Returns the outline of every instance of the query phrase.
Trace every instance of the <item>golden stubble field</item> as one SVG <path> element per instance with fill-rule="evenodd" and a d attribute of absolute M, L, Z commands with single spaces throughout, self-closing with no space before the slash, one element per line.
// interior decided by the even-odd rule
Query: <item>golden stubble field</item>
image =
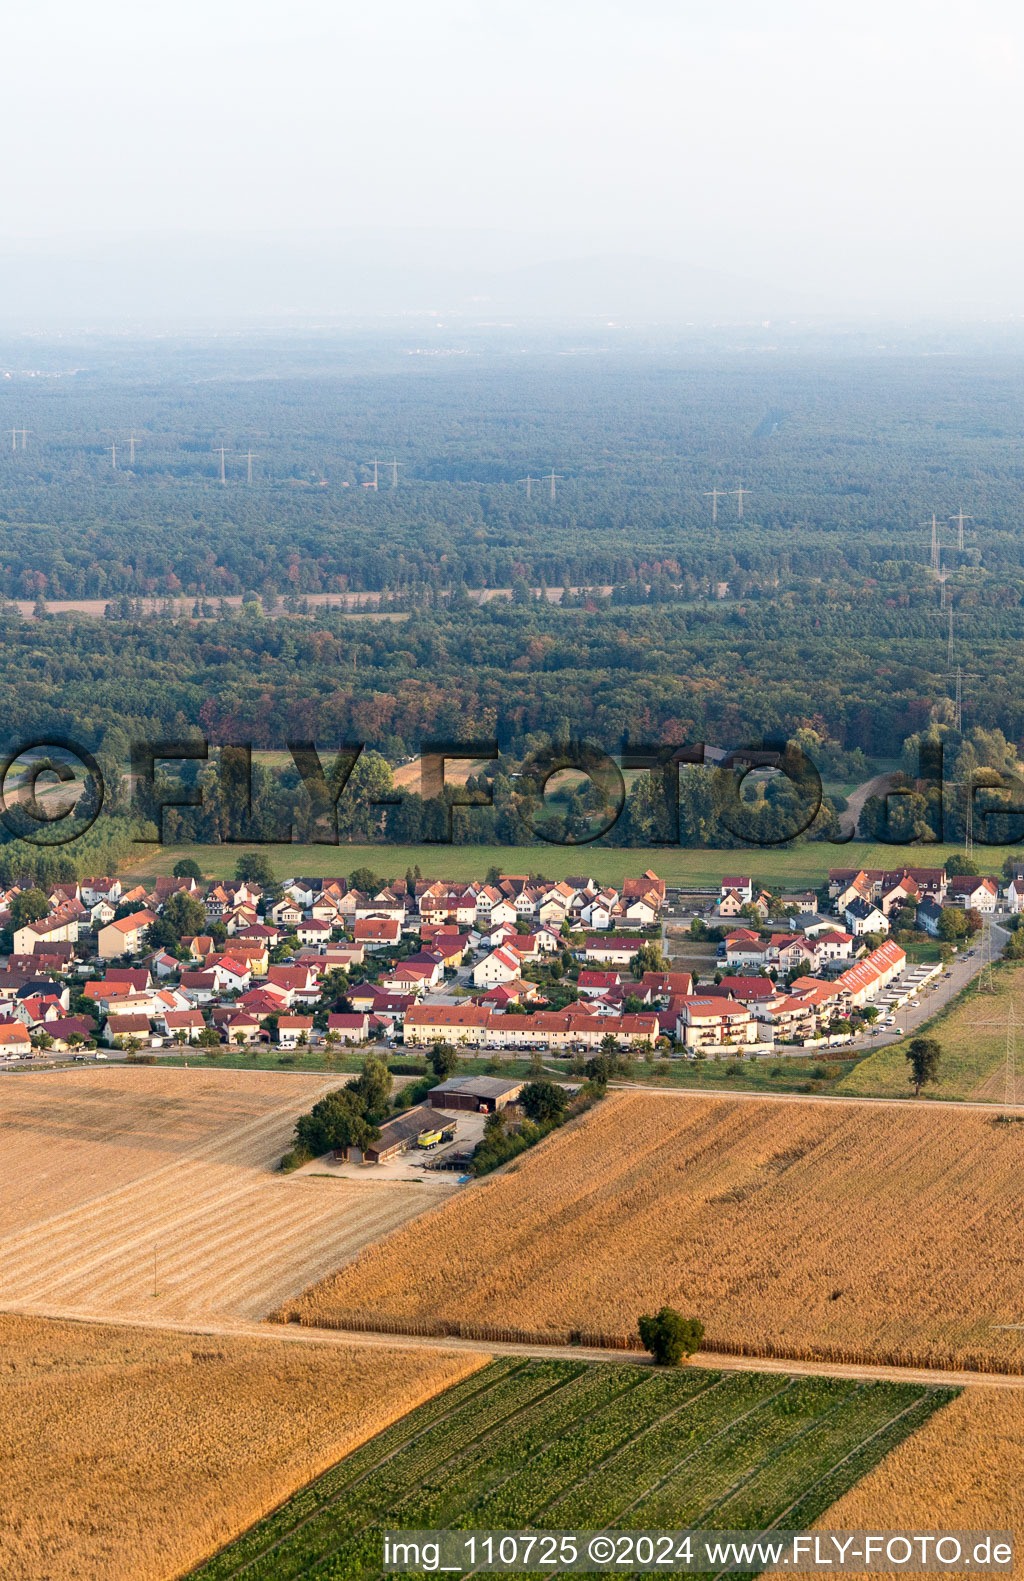
<path fill-rule="evenodd" d="M 220 1315 L 255 1319 L 423 1208 L 424 1188 L 280 1176 L 275 1169 L 299 1115 L 339 1081 L 315 1074 L 148 1067 L 119 1067 L 7 1078 L 0 1084 L 0 1306 L 101 1316 L 186 1317 Z"/>
<path fill-rule="evenodd" d="M 708 1345 L 751 1355 L 1024 1371 L 1024 1335 L 997 1327 L 1024 1320 L 1019 1231 L 1024 1211 L 1024 1126 L 999 1124 L 993 1115 L 933 1107 L 771 1102 L 621 1093 L 519 1159 L 511 1169 L 467 1189 L 439 1210 L 408 1225 L 281 1310 L 305 1322 L 405 1324 L 413 1331 L 487 1336 L 501 1330 L 568 1340 L 574 1332 L 634 1335 L 638 1315 L 667 1302 L 704 1319 Z"/>
<path fill-rule="evenodd" d="M 1024 1391 L 971 1387 L 892 1451 L 815 1523 L 819 1528 L 835 1530 L 995 1530 L 1024 1532 Z M 975 1570 L 943 1571 L 950 1581 L 969 1581 Z M 874 1571 L 877 1581 L 895 1581 L 895 1573 Z M 834 1570 L 814 1573 L 817 1581 L 836 1575 Z M 786 1572 L 772 1572 L 773 1579 Z"/>
<path fill-rule="evenodd" d="M 25 1581 L 164 1581 L 187 1571 L 391 1421 L 484 1364 L 488 1357 L 471 1351 L 399 1350 L 171 1334 L 103 1325 L 77 1324 L 0 1314 L 0 1546 L 3 1574 Z"/>

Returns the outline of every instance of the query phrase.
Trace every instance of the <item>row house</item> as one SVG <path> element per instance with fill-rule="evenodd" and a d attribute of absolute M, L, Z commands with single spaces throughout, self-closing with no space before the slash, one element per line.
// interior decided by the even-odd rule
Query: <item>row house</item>
<path fill-rule="evenodd" d="M 780 991 L 770 977 L 737 975 L 738 976 L 724 976 L 719 984 L 710 983 L 701 986 L 699 992 L 702 997 L 722 995 L 736 999 L 747 1005 L 765 1002 L 776 996 Z M 691 993 L 697 990 L 691 989 Z"/>
<path fill-rule="evenodd" d="M 843 1003 L 852 1008 L 857 1008 L 876 998 L 903 969 L 906 963 L 906 953 L 892 940 L 888 940 L 861 961 L 857 962 L 836 979 L 835 986 Z"/>
<path fill-rule="evenodd" d="M 538 1012 L 531 1016 L 493 1012 L 483 1006 L 452 1006 L 420 1005 L 410 1009 L 405 1016 L 404 1038 L 405 1044 L 422 1045 L 437 1041 L 494 1048 L 535 1047 L 597 1049 L 606 1036 L 613 1035 L 623 1046 L 652 1045 L 659 1034 L 658 1017 L 651 1012 L 609 1018 L 574 1011 Z"/>

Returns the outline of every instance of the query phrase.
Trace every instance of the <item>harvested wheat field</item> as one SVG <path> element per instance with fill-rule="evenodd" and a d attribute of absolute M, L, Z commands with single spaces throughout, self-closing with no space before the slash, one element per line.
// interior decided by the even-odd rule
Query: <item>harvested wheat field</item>
<path fill-rule="evenodd" d="M 247 1126 L 256 1141 L 265 1122 L 273 1132 L 280 1129 L 279 1111 L 290 1104 L 297 1114 L 314 1102 L 326 1083 L 322 1075 L 200 1068 L 115 1067 L 20 1074 L 1 1079 L 0 1096 L 0 1232 L 23 1227 L 176 1162 L 185 1154 L 196 1156 L 204 1142 L 216 1147 L 223 1134 Z"/>
<path fill-rule="evenodd" d="M 1001 1124 L 995 1116 L 930 1107 L 778 1102 L 616 1093 L 498 1175 L 470 1187 L 442 1208 L 365 1250 L 343 1276 L 326 1279 L 280 1313 L 304 1321 L 406 1327 L 409 1331 L 500 1338 L 500 1331 L 568 1341 L 577 1333 L 634 1336 L 637 1316 L 666 1302 L 702 1316 L 709 1346 L 752 1355 L 1024 1371 L 1024 1336 L 994 1326 L 1024 1319 L 1019 1230 L 1024 1208 L 1024 1126 Z"/>
<path fill-rule="evenodd" d="M 297 1116 L 338 1081 L 311 1074 L 125 1067 L 117 1070 L 10 1079 L 3 1084 L 3 1130 L 0 1136 L 0 1224 L 0 1302 L 42 1311 L 182 1317 L 216 1314 L 258 1317 L 423 1208 L 424 1188 L 280 1176 L 275 1167 L 289 1142 Z"/>
<path fill-rule="evenodd" d="M 0 1544 L 5 1574 L 31 1581 L 170 1581 L 230 1540 L 367 1438 L 488 1360 L 483 1354 L 429 1350 L 395 1351 L 182 1335 L 0 1315 Z"/>
<path fill-rule="evenodd" d="M 1018 1391 L 972 1388 L 965 1391 L 894 1449 L 828 1510 L 816 1524 L 826 1529 L 926 1530 L 1024 1530 L 1024 1398 Z M 968 1581 L 973 1571 L 944 1571 L 951 1581 Z M 819 1581 L 834 1573 L 820 1572 Z M 887 1573 L 874 1571 L 875 1578 Z"/>

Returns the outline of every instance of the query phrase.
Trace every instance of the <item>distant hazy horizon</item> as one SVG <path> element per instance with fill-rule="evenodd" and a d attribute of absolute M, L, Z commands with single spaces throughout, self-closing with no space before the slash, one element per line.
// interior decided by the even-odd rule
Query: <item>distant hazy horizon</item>
<path fill-rule="evenodd" d="M 0 101 L 8 152 L 0 228 L 0 314 L 6 321 L 206 312 L 211 315 L 451 311 L 624 314 L 679 318 L 787 312 L 1001 317 L 1024 312 L 1018 106 L 1024 59 L 1024 18 L 1005 0 L 984 0 L 970 11 L 946 2 L 864 0 L 851 16 L 802 0 L 736 0 L 718 9 L 654 0 L 430 0 L 381 0 L 373 7 L 300 0 L 285 11 L 266 0 L 183 1 L 172 9 L 143 9 L 115 0 L 80 9 L 62 0 L 40 0 L 6 18 Z"/>

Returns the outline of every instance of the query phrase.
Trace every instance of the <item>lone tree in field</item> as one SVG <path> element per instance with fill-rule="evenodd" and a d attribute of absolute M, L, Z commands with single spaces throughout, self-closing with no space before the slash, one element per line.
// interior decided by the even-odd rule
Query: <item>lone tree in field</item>
<path fill-rule="evenodd" d="M 641 1340 L 658 1365 L 675 1366 L 692 1356 L 699 1347 L 704 1336 L 704 1325 L 695 1317 L 685 1317 L 675 1309 L 664 1305 L 656 1315 L 645 1314 L 639 1318 L 638 1327 Z"/>
<path fill-rule="evenodd" d="M 909 1079 L 915 1088 L 915 1097 L 920 1095 L 922 1086 L 936 1082 L 941 1053 L 941 1047 L 937 1040 L 927 1037 L 916 1037 L 910 1041 L 907 1052 L 907 1058 L 911 1068 L 911 1073 Z"/>

